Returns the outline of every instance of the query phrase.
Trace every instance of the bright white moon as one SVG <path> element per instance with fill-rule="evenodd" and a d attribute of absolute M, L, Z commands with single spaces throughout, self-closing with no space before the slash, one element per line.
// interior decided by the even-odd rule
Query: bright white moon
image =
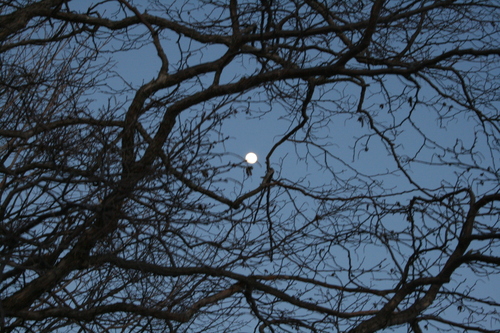
<path fill-rule="evenodd" d="M 258 159 L 256 154 L 252 152 L 248 153 L 245 157 L 245 159 L 248 163 L 252 164 L 256 163 Z"/>

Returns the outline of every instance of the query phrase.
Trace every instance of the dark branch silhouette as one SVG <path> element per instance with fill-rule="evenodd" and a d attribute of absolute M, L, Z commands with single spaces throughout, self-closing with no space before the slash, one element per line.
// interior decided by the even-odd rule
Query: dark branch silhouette
<path fill-rule="evenodd" d="M 372 332 L 390 330 L 421 332 L 499 332 L 500 220 L 500 80 L 500 6 L 495 0 L 353 1 L 285 0 L 125 1 L 81 2 L 54 0 L 0 2 L 0 331 L 5 332 L 157 332 Z M 235 146 L 255 145 L 265 161 L 249 166 Z M 255 137 L 242 136 L 248 129 Z"/>

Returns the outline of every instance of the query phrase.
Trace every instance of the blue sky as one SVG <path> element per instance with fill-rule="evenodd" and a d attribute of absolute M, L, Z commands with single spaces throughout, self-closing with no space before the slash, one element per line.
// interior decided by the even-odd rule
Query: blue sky
<path fill-rule="evenodd" d="M 270 166 L 276 170 L 276 176 L 283 182 L 323 191 L 331 188 L 333 193 L 344 196 L 384 192 L 393 196 L 387 196 L 387 203 L 406 205 L 414 195 L 421 195 L 411 181 L 430 189 L 429 194 L 438 194 L 444 186 L 451 188 L 456 185 L 469 186 L 479 193 L 495 192 L 499 186 L 493 180 L 482 182 L 478 180 L 488 167 L 498 169 L 499 156 L 488 153 L 488 138 L 468 113 L 455 114 L 461 107 L 454 102 L 441 100 L 424 80 L 417 81 L 421 86 L 417 92 L 415 84 L 400 77 L 387 76 L 376 79 L 364 78 L 367 85 L 367 97 L 363 104 L 377 122 L 377 127 L 387 129 L 385 135 L 396 142 L 394 149 L 401 159 L 396 160 L 389 155 L 389 146 L 369 129 L 368 120 L 357 113 L 361 85 L 354 82 L 342 81 L 318 89 L 312 97 L 317 101 L 306 110 L 310 118 L 306 128 L 297 132 L 293 139 L 280 145 L 270 157 Z M 213 159 L 208 162 L 214 165 L 236 164 L 245 166 L 244 155 L 251 151 L 258 155 L 259 163 L 254 165 L 251 177 L 241 168 L 229 169 L 224 176 L 231 181 L 226 185 L 217 184 L 224 189 L 223 195 L 233 200 L 258 186 L 266 172 L 265 157 L 277 142 L 300 121 L 300 104 L 286 103 L 267 100 L 266 90 L 262 88 L 247 92 L 238 97 L 238 101 L 222 106 L 220 112 L 234 108 L 235 113 L 224 121 L 219 129 L 210 133 L 214 140 L 228 137 L 213 148 Z M 130 86 L 136 88 L 155 77 L 160 65 L 154 49 L 145 36 L 146 43 L 137 49 L 110 54 L 110 58 L 116 65 L 112 68 L 120 77 L 109 81 L 111 87 L 117 90 Z M 198 49 L 200 45 L 181 36 L 179 44 L 176 37 L 165 34 L 161 39 L 173 68 L 182 56 L 190 55 L 186 64 L 193 65 L 216 58 L 225 51 L 224 47 L 214 46 Z M 311 220 L 326 207 L 294 191 L 288 198 L 285 192 L 278 198 L 282 206 L 277 214 L 285 224 L 298 215 L 298 220 Z M 500 282 L 499 276 L 484 276 L 479 279 L 462 268 L 455 282 L 477 287 L 479 295 L 500 298 L 500 291 L 496 287 Z M 367 268 L 380 261 L 391 267 L 390 253 L 377 243 L 360 247 L 351 253 L 353 261 Z M 245 56 L 224 69 L 221 82 L 231 82 L 254 73 L 256 64 Z M 123 113 L 133 96 L 131 91 L 115 95 L 111 93 L 96 94 L 92 107 L 107 103 L 109 98 L 118 98 L 117 104 L 124 102 Z M 191 108 L 179 117 L 179 125 L 208 114 L 217 102 Z M 384 227 L 397 233 L 406 228 L 404 213 L 383 217 Z M 202 77 L 188 89 L 197 91 L 211 84 L 212 74 Z M 371 280 L 368 275 L 362 279 L 366 284 L 388 288 L 393 281 Z M 261 272 L 283 269 L 278 263 L 269 261 L 256 268 Z M 340 246 L 334 248 L 340 253 L 330 255 L 341 265 L 347 262 L 347 251 L 343 252 Z M 158 115 L 149 115 L 142 120 L 145 126 L 154 129 Z M 477 150 L 476 160 L 467 160 L 467 156 L 454 154 L 472 149 Z M 478 165 L 485 170 L 452 165 L 456 162 Z M 348 278 L 345 272 L 337 272 L 336 276 L 327 278 L 335 281 Z M 121 47 L 116 41 L 104 47 L 103 52 Z M 326 218 L 324 229 L 334 232 L 336 227 L 328 224 L 333 221 Z M 406 174 L 397 170 L 397 162 L 405 166 Z M 302 141 L 307 134 L 315 140 L 307 144 Z M 336 266 L 337 262 L 324 263 L 324 268 Z M 362 213 L 355 212 L 351 217 L 362 219 Z M 135 29 L 130 33 L 145 33 L 145 29 Z M 401 253 L 411 254 L 411 249 L 402 249 Z M 266 227 L 258 225 L 257 235 Z M 432 253 L 428 257 L 429 262 L 435 259 Z M 396 262 L 408 259 L 396 257 Z M 291 201 L 297 197 L 297 205 Z M 381 274 L 380 279 L 389 277 Z M 473 63 L 464 65 L 474 67 Z"/>

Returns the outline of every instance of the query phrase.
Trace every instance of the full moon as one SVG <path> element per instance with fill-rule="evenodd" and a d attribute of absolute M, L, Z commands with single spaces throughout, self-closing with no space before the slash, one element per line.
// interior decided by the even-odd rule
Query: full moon
<path fill-rule="evenodd" d="M 252 164 L 256 163 L 258 159 L 256 154 L 252 152 L 248 153 L 245 157 L 246 162 L 247 162 L 251 164 Z"/>

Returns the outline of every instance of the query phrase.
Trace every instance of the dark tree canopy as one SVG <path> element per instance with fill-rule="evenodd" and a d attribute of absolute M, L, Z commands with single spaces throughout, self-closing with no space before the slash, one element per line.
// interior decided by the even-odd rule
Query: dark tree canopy
<path fill-rule="evenodd" d="M 422 332 L 498 332 L 500 328 L 500 111 L 500 5 L 497 0 L 190 0 L 106 1 L 21 0 L 0 2 L 0 332 L 373 332 L 377 331 Z M 261 164 L 249 165 L 242 157 L 249 150 L 258 149 Z"/>

